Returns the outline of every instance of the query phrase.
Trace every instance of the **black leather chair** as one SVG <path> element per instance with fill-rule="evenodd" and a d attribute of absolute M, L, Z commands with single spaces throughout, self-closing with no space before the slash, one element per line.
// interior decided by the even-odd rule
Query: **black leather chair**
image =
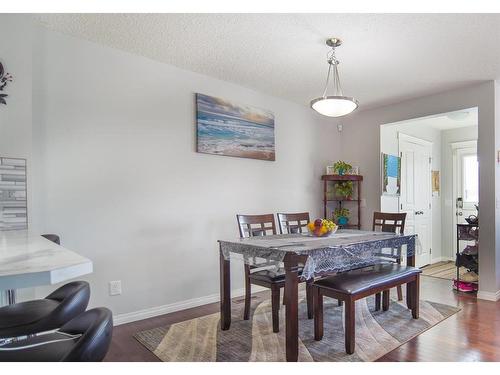
<path fill-rule="evenodd" d="M 90 288 L 88 283 L 84 281 L 76 281 L 67 284 L 59 288 L 44 299 L 29 301 L 6 306 L 0 308 L 0 338 L 21 336 L 54 329 L 60 327 L 86 310 L 90 296 Z"/>
<path fill-rule="evenodd" d="M 58 235 L 54 234 L 42 234 L 41 236 L 59 245 L 60 245 L 60 237 Z"/>
<path fill-rule="evenodd" d="M 59 361 L 74 362 L 94 362 L 103 360 L 110 346 L 112 336 L 113 324 L 111 311 L 105 308 L 96 308 L 84 312 L 61 327 L 57 332 L 30 337 L 26 339 L 0 346 L 0 362 L 55 362 Z"/>

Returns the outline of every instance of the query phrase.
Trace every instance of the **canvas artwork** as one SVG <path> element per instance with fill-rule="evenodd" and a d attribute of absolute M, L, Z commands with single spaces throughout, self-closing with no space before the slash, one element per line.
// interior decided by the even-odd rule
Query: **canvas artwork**
<path fill-rule="evenodd" d="M 27 203 L 26 180 L 26 159 L 8 158 L 0 157 L 0 230 L 12 230 L 27 229 Z"/>
<path fill-rule="evenodd" d="M 400 196 L 401 176 L 401 158 L 397 156 L 382 153 L 382 191 L 383 195 L 396 196 Z"/>
<path fill-rule="evenodd" d="M 237 104 L 227 100 L 201 94 L 196 94 L 197 116 L 197 152 L 211 154 L 264 160 L 275 161 L 275 154 L 274 115 L 269 111 L 248 106 Z"/>

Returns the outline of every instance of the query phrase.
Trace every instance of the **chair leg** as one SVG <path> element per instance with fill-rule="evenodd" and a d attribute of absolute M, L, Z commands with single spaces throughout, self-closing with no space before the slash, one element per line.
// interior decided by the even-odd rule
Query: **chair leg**
<path fill-rule="evenodd" d="M 385 311 L 389 310 L 390 296 L 390 290 L 384 290 L 382 296 L 382 307 L 383 311 Z"/>
<path fill-rule="evenodd" d="M 324 331 L 323 322 L 323 297 L 321 293 L 320 288 L 312 286 L 312 290 L 314 306 L 314 339 L 318 341 L 323 338 Z"/>
<path fill-rule="evenodd" d="M 282 289 L 284 290 L 283 297 L 283 303 L 282 301 L 283 305 L 286 305 L 286 295 L 285 288 Z"/>
<path fill-rule="evenodd" d="M 274 285 L 273 285 L 271 289 L 272 318 L 273 332 L 277 333 L 278 331 L 279 333 L 279 312 L 281 304 L 280 303 L 280 288 Z"/>
<path fill-rule="evenodd" d="M 403 299 L 402 287 L 403 286 L 399 285 L 397 287 L 397 295 L 398 301 L 402 301 Z"/>
<path fill-rule="evenodd" d="M 309 279 L 306 283 L 306 295 L 307 307 L 307 311 L 308 319 L 313 319 L 313 315 L 314 305 L 313 301 L 312 282 L 312 278 L 310 282 Z"/>
<path fill-rule="evenodd" d="M 381 307 L 381 293 L 377 293 L 376 295 L 375 293 L 375 311 L 379 311 Z"/>
<path fill-rule="evenodd" d="M 412 295 L 413 293 L 412 302 L 412 316 L 415 320 L 419 318 L 419 299 L 420 275 L 417 274 L 415 280 L 412 284 Z"/>
<path fill-rule="evenodd" d="M 355 349 L 355 301 L 351 298 L 345 301 L 345 348 L 347 354 L 353 354 Z"/>
<path fill-rule="evenodd" d="M 247 265 L 245 265 L 245 294 L 244 311 L 244 315 L 243 319 L 245 320 L 249 320 L 250 311 L 251 299 L 251 292 L 250 271 L 250 267 Z"/>

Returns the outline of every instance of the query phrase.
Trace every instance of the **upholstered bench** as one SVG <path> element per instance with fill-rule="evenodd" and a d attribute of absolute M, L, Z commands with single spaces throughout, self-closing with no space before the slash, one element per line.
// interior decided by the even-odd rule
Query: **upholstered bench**
<path fill-rule="evenodd" d="M 382 303 L 384 312 L 389 309 L 389 289 L 404 284 L 409 284 L 412 315 L 417 320 L 419 316 L 419 279 L 421 271 L 417 268 L 404 266 L 397 264 L 379 264 L 373 266 L 334 275 L 315 281 L 312 286 L 314 306 L 314 334 L 315 340 L 321 340 L 323 336 L 323 295 L 345 302 L 345 345 L 347 354 L 353 354 L 355 346 L 355 301 L 371 295 L 383 292 Z"/>

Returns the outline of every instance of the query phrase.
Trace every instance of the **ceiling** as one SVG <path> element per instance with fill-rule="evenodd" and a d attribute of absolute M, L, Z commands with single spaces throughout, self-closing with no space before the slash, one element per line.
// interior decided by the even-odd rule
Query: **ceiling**
<path fill-rule="evenodd" d="M 352 96 L 359 100 L 361 109 L 370 108 L 492 79 L 500 79 L 500 15 L 496 14 L 231 14 L 39 14 L 34 17 L 48 28 L 144 56 L 182 68 L 232 82 L 305 105 L 313 98 L 322 94 L 327 71 L 325 38 L 332 36 L 340 37 L 344 43 L 336 53 L 341 62 L 339 69 L 345 95 Z"/>

